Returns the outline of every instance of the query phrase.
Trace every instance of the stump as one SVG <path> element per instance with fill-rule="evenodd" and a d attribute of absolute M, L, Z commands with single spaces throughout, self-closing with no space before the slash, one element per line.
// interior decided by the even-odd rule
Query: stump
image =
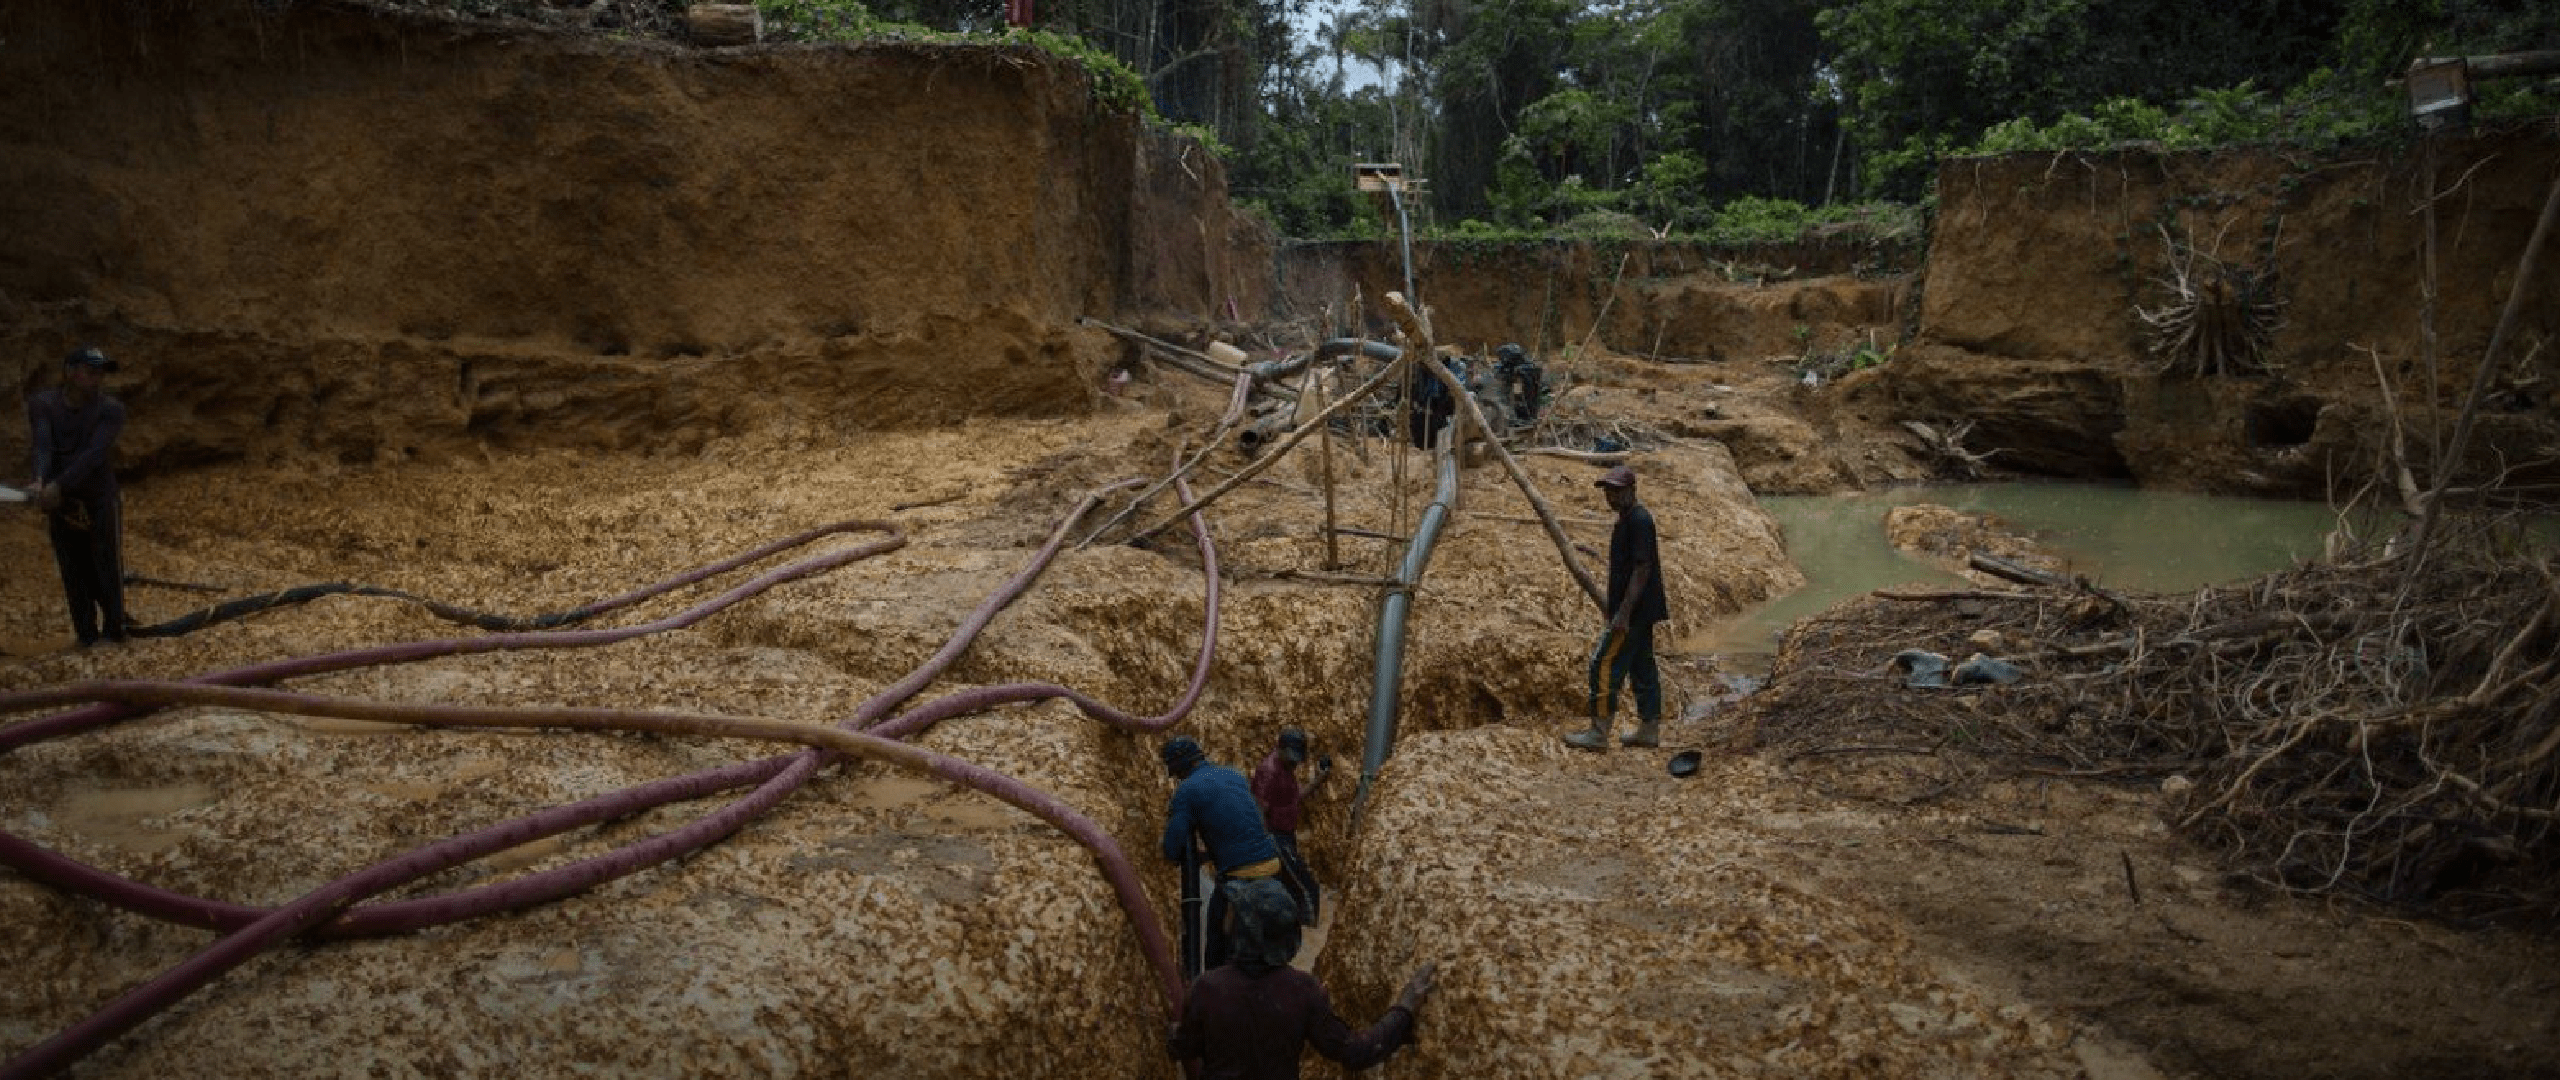
<path fill-rule="evenodd" d="M 761 39 L 761 21 L 759 9 L 754 4 L 701 4 L 688 7 L 685 18 L 688 36 L 694 44 L 715 47 L 759 44 Z"/>

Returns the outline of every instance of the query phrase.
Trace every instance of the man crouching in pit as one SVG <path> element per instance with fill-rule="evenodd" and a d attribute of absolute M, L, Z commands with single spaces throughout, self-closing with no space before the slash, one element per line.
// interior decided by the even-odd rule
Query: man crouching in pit
<path fill-rule="evenodd" d="M 1426 964 L 1413 975 L 1385 1016 L 1368 1030 L 1355 1032 L 1333 1011 L 1327 991 L 1313 975 L 1290 966 L 1301 944 L 1298 903 L 1275 878 L 1237 879 L 1226 884 L 1230 962 L 1206 972 L 1190 986 L 1181 1017 L 1168 1034 L 1167 1050 L 1176 1061 L 1201 1060 L 1203 1080 L 1295 1080 L 1303 1045 L 1311 1044 L 1324 1056 L 1355 1072 L 1382 1062 L 1412 1040 L 1416 1016 L 1436 977 L 1436 964 Z"/>

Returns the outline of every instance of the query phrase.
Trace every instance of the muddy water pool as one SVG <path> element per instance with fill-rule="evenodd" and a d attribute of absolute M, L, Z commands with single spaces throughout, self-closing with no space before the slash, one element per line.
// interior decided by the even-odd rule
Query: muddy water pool
<path fill-rule="evenodd" d="M 1673 651 L 1718 654 L 1728 669 L 1761 673 L 1786 626 L 1859 594 L 1896 585 L 1963 584 L 1960 576 L 1893 548 L 1886 539 L 1884 517 L 1896 506 L 1934 504 L 1997 518 L 2004 530 L 2028 537 L 2067 562 L 2069 570 L 2116 589 L 2168 593 L 2239 580 L 2282 569 L 2317 555 L 2338 518 L 2333 507 L 2318 503 L 2211 496 L 2089 484 L 2011 483 L 1906 487 L 1845 495 L 1764 497 L 1759 502 L 1781 525 L 1789 554 L 1808 578 L 1807 585 L 1678 643 Z"/>

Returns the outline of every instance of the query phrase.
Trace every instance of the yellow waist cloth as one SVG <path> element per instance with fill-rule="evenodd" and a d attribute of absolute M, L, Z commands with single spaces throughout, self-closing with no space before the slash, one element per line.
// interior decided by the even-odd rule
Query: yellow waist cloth
<path fill-rule="evenodd" d="M 1242 866 L 1227 872 L 1224 876 L 1231 879 L 1254 879 L 1275 877 L 1280 873 L 1281 861 L 1277 857 Z"/>

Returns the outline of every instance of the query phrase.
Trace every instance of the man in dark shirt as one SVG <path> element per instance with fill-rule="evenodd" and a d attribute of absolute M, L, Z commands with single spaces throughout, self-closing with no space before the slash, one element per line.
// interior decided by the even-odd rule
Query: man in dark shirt
<path fill-rule="evenodd" d="M 50 538 L 79 646 L 88 647 L 102 640 L 122 642 L 126 637 L 120 553 L 120 492 L 113 473 L 113 453 L 127 416 L 124 404 L 102 393 L 104 374 L 116 370 L 116 363 L 96 348 L 82 348 L 65 356 L 61 389 L 36 393 L 27 403 L 35 470 L 32 501 L 47 514 Z"/>
<path fill-rule="evenodd" d="M 1295 770 L 1310 756 L 1307 732 L 1294 727 L 1281 730 L 1275 749 L 1254 771 L 1251 787 L 1282 862 L 1281 881 L 1300 904 L 1300 922 L 1306 926 L 1316 925 L 1320 917 L 1321 889 L 1298 849 L 1296 838 L 1304 804 L 1331 776 L 1331 757 L 1319 761 L 1313 780 L 1301 790 Z"/>
<path fill-rule="evenodd" d="M 1177 1061 L 1201 1060 L 1203 1080 L 1294 1080 L 1305 1044 L 1353 1072 L 1378 1064 L 1412 1041 L 1416 1014 L 1433 987 L 1437 966 L 1427 964 L 1411 978 L 1385 1016 L 1367 1030 L 1354 1032 L 1333 1010 L 1326 990 L 1312 975 L 1289 966 L 1301 944 L 1295 904 L 1286 891 L 1267 878 L 1234 882 L 1223 890 L 1232 893 L 1234 956 L 1230 964 L 1211 970 L 1192 983 L 1180 1017 L 1167 1036 L 1167 1051 Z"/>
<path fill-rule="evenodd" d="M 1278 853 L 1244 775 L 1208 760 L 1195 740 L 1180 736 L 1164 743 L 1160 752 L 1166 771 L 1178 781 L 1169 809 L 1161 846 L 1165 858 L 1185 866 L 1185 964 L 1187 977 L 1225 963 L 1227 948 L 1224 914 L 1227 897 L 1223 889 L 1209 888 L 1203 917 L 1195 924 L 1191 915 L 1203 905 L 1191 902 L 1192 891 L 1200 886 L 1187 861 L 1199 847 L 1205 846 L 1220 885 L 1234 880 L 1275 878 L 1280 872 Z"/>
<path fill-rule="evenodd" d="M 1533 421 L 1538 413 L 1542 391 L 1543 368 L 1529 358 L 1518 343 L 1506 343 L 1497 350 L 1497 370 L 1501 378 L 1506 398 L 1511 405 L 1514 424 L 1524 425 Z"/>
<path fill-rule="evenodd" d="M 1636 478 L 1631 468 L 1622 465 L 1612 469 L 1596 482 L 1618 516 L 1611 540 L 1606 605 L 1612 616 L 1589 665 L 1591 728 L 1565 736 L 1570 745 L 1591 751 L 1606 751 L 1614 722 L 1619 686 L 1632 682 L 1639 720 L 1638 729 L 1621 740 L 1625 746 L 1657 747 L 1663 702 L 1653 644 L 1655 624 L 1667 618 L 1667 595 L 1662 578 L 1654 519 L 1635 495 Z"/>

